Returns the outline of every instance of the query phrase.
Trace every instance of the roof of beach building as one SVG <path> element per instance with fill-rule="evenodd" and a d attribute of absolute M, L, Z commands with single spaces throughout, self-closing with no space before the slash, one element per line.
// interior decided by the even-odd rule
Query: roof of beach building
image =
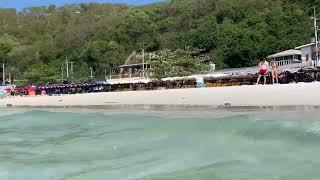
<path fill-rule="evenodd" d="M 311 43 L 299 46 L 294 49 L 298 50 L 306 47 L 315 45 L 314 41 L 313 43 Z"/>
<path fill-rule="evenodd" d="M 268 56 L 267 58 L 273 58 L 282 57 L 296 55 L 301 55 L 301 51 L 299 50 L 292 49 L 284 51 Z"/>
<path fill-rule="evenodd" d="M 119 68 L 133 67 L 140 67 L 141 66 L 142 68 L 143 64 L 148 65 L 150 64 L 146 63 L 139 63 L 137 64 L 127 64 L 119 66 Z"/>

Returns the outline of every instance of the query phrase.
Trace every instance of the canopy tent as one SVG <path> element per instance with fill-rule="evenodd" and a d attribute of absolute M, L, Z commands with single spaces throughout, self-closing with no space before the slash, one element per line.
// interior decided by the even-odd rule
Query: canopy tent
<path fill-rule="evenodd" d="M 34 86 L 30 86 L 20 87 L 16 87 L 12 86 L 14 87 L 9 87 L 5 88 L 5 90 L 10 91 L 12 90 L 17 91 L 35 91 L 36 89 L 36 87 Z"/>
<path fill-rule="evenodd" d="M 301 51 L 299 50 L 289 49 L 291 50 L 288 50 L 274 54 L 267 57 L 268 59 L 272 59 L 280 57 L 290 56 L 301 55 Z"/>

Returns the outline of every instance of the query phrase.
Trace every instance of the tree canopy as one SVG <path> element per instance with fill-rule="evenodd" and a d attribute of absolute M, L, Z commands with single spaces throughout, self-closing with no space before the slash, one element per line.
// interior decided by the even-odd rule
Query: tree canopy
<path fill-rule="evenodd" d="M 255 65 L 259 59 L 267 55 L 291 48 L 309 42 L 312 36 L 312 21 L 309 16 L 313 14 L 311 7 L 315 5 L 320 7 L 320 1 L 316 0 L 195 0 L 173 0 L 169 2 L 157 3 L 152 5 L 132 7 L 121 4 L 117 5 L 105 4 L 77 4 L 60 7 L 55 6 L 26 8 L 19 12 L 13 9 L 0 9 L 0 57 L 8 64 L 15 78 L 27 83 L 41 84 L 61 81 L 61 68 L 64 68 L 66 56 L 74 63 L 74 81 L 88 80 L 91 66 L 98 81 L 105 71 L 109 72 L 125 62 L 126 58 L 133 52 L 143 48 L 148 52 L 154 52 L 166 59 L 153 61 L 161 66 L 168 62 L 171 66 L 184 67 L 178 64 L 190 63 L 195 68 L 182 68 L 180 74 L 196 73 L 196 69 L 202 72 L 202 68 L 197 66 L 197 59 L 205 56 L 217 65 L 217 68 L 229 68 Z M 198 57 L 188 54 L 189 49 L 200 49 Z"/>
<path fill-rule="evenodd" d="M 189 46 L 184 49 L 179 49 L 174 51 L 167 49 L 160 50 L 157 54 L 152 57 L 150 63 L 151 67 L 151 71 L 154 76 L 159 79 L 166 77 L 175 77 L 191 75 L 196 73 L 203 72 L 209 70 L 209 66 L 204 62 L 209 60 L 208 56 L 200 53 L 202 52 L 198 49 L 191 49 Z"/>

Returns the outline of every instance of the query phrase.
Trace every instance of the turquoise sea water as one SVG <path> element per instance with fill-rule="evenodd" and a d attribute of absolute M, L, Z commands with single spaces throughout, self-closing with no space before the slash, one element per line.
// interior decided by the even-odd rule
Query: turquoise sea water
<path fill-rule="evenodd" d="M 142 113 L 82 112 L 78 111 L 66 112 L 19 110 L 0 111 L 0 180 L 8 180 L 127 180 L 241 180 L 320 180 L 320 160 L 319 156 L 320 148 L 320 123 L 317 119 L 320 113 L 308 113 L 293 115 L 289 112 L 275 113 L 252 113 L 243 112 L 239 113 L 221 112 L 214 113 L 194 112 L 152 112 Z"/>

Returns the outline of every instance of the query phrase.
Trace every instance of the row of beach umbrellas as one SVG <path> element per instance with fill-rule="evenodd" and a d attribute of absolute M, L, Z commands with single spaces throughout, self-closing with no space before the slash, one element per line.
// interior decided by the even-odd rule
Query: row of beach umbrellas
<path fill-rule="evenodd" d="M 85 83 L 75 83 L 63 84 L 59 84 L 47 85 L 36 87 L 39 89 L 48 89 L 65 88 L 71 88 L 84 87 L 101 86 L 105 86 L 110 84 L 106 82 L 87 82 Z"/>

